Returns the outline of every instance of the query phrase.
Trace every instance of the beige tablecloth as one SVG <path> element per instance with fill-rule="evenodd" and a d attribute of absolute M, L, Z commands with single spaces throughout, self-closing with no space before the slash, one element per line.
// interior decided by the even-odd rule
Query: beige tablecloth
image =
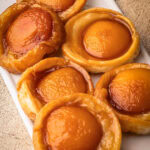
<path fill-rule="evenodd" d="M 33 149 L 31 140 L 20 117 L 12 100 L 11 96 L 10 96 L 6 87 L 1 77 L 0 78 L 0 150 L 31 150 Z M 135 24 L 141 36 L 141 40 L 143 41 L 144 45 L 150 53 L 150 0 L 115 0 L 123 11 L 125 15 L 129 17 Z"/>

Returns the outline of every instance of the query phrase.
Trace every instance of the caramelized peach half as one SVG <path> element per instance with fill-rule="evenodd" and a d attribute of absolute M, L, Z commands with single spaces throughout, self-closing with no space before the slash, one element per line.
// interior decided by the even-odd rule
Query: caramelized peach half
<path fill-rule="evenodd" d="M 122 111 L 124 111 L 130 113 L 140 113 L 150 111 L 150 88 L 150 70 L 141 68 L 143 69 L 138 69 L 126 70 L 122 72 L 119 73 L 112 81 L 109 86 L 109 91 L 111 100 L 115 103 L 114 106 Z"/>
<path fill-rule="evenodd" d="M 9 48 L 10 46 L 10 50 L 16 54 L 21 55 L 26 53 L 33 48 L 42 41 L 44 41 L 51 37 L 52 33 L 52 18 L 50 14 L 40 8 L 30 8 L 19 15 L 11 25 L 6 34 L 6 41 L 8 45 Z"/>
<path fill-rule="evenodd" d="M 120 126 L 118 121 L 116 117 L 112 111 L 109 106 L 102 102 L 99 102 L 99 100 L 92 96 L 87 94 L 74 94 L 69 96 L 60 98 L 50 102 L 43 107 L 37 116 L 34 124 L 33 139 L 34 149 L 37 150 L 83 150 L 120 150 L 121 136 Z"/>
<path fill-rule="evenodd" d="M 36 3 L 47 5 L 49 7 L 58 14 L 61 19 L 61 20 L 66 21 L 70 18 L 76 14 L 82 9 L 85 4 L 87 0 L 32 0 L 33 1 L 38 2 Z M 31 0 L 17 0 L 17 2 L 25 1 L 30 2 Z"/>
<path fill-rule="evenodd" d="M 125 65 L 110 71 L 106 73 L 101 77 L 96 86 L 95 93 L 94 95 L 100 100 L 105 102 L 112 107 L 112 108 L 118 117 L 120 121 L 122 128 L 123 132 L 132 132 L 138 134 L 145 134 L 150 133 L 150 99 L 149 101 L 150 95 L 150 66 L 146 64 L 134 63 L 132 64 Z"/>
<path fill-rule="evenodd" d="M 60 47 L 63 41 L 63 37 L 65 33 L 64 30 L 63 25 L 60 19 L 55 12 L 50 9 L 44 5 L 40 5 L 32 1 L 30 2 L 22 2 L 15 4 L 11 6 L 0 15 L 0 20 L 1 24 L 0 29 L 0 66 L 6 68 L 9 72 L 17 74 L 24 72 L 27 68 L 32 66 L 48 55 L 50 56 L 56 53 Z"/>
<path fill-rule="evenodd" d="M 39 94 L 40 94 L 44 101 L 48 102 L 51 100 L 56 99 L 60 97 L 70 95 L 76 93 L 86 93 L 87 84 L 83 76 L 80 72 L 73 68 L 69 67 L 65 67 L 52 72 L 47 75 L 42 79 L 41 80 L 38 84 L 37 89 Z"/>
<path fill-rule="evenodd" d="M 18 97 L 23 109 L 32 120 L 34 120 L 36 115 L 45 104 L 58 98 L 71 95 L 75 93 L 87 93 L 93 95 L 94 87 L 93 89 L 93 84 L 89 75 L 83 68 L 76 64 L 61 58 L 53 57 L 55 58 L 48 58 L 38 63 L 34 66 L 26 70 L 23 74 L 17 86 L 18 93 Z"/>
<path fill-rule="evenodd" d="M 80 107 L 66 106 L 62 107 L 60 107 L 60 108 L 53 111 L 50 115 L 47 120 L 47 128 L 48 144 L 50 145 L 51 149 L 64 150 L 87 150 L 96 149 L 99 143 L 103 133 L 101 126 L 97 121 L 95 117 L 88 111 L 87 110 Z"/>
<path fill-rule="evenodd" d="M 86 30 L 83 38 L 83 42 L 85 47 L 85 50 L 91 55 L 98 58 L 105 59 L 111 59 L 116 58 L 120 56 L 125 53 L 130 46 L 131 42 L 131 34 L 129 30 L 126 26 L 122 24 L 117 21 L 109 20 L 100 20 L 102 21 L 98 21 L 90 25 Z"/>
<path fill-rule="evenodd" d="M 63 48 L 63 54 L 66 58 L 71 60 L 79 64 L 85 68 L 90 72 L 96 73 L 109 71 L 113 68 L 124 64 L 131 61 L 138 55 L 139 51 L 139 36 L 130 20 L 119 13 L 115 11 L 107 9 L 101 8 L 91 8 L 93 9 L 86 10 L 80 13 L 73 17 L 66 23 L 65 27 L 67 35 L 66 41 L 63 45 L 62 50 Z"/>

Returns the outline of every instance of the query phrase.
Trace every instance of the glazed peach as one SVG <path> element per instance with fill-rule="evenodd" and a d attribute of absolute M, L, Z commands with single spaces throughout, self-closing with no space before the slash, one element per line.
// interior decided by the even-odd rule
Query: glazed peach
<path fill-rule="evenodd" d="M 72 18 L 66 23 L 65 27 L 67 35 L 66 41 L 63 45 L 63 54 L 66 58 L 71 60 L 79 64 L 85 68 L 90 72 L 96 73 L 109 71 L 113 68 L 124 64 L 131 61 L 138 55 L 139 51 L 139 36 L 130 20 L 119 13 L 112 10 L 101 8 L 91 8 L 93 9 L 86 10 L 80 13 Z"/>
<path fill-rule="evenodd" d="M 58 109 L 54 110 L 48 118 L 47 121 L 47 129 L 48 143 L 51 147 L 52 149 L 63 150 L 81 150 L 85 149 L 87 150 L 96 149 L 99 143 L 103 133 L 102 132 L 101 125 L 99 125 L 95 117 L 85 109 L 78 107 L 69 106 L 65 106 Z"/>
<path fill-rule="evenodd" d="M 121 111 L 124 111 L 130 113 L 140 113 L 150 111 L 150 100 L 149 102 L 150 94 L 150 90 L 149 92 L 150 86 L 150 70 L 146 69 L 141 69 L 137 68 L 139 69 L 126 70 L 122 72 L 119 73 L 112 81 L 109 86 L 109 91 L 111 100 L 115 103 L 116 108 L 120 108 Z"/>
<path fill-rule="evenodd" d="M 84 38 L 83 36 L 83 41 L 85 48 L 86 51 L 92 56 L 100 58 L 105 60 L 110 59 L 116 58 L 120 56 L 125 53 L 130 46 L 131 42 L 131 33 L 130 33 L 128 28 L 122 24 L 116 21 L 108 20 L 100 20 L 102 21 L 98 21 L 89 26 L 85 31 Z"/>
<path fill-rule="evenodd" d="M 55 58 L 48 58 L 40 62 L 34 66 L 26 70 L 23 74 L 19 82 L 17 87 L 18 93 L 18 98 L 24 110 L 31 119 L 34 120 L 36 115 L 45 104 L 49 102 L 58 98 L 74 94 L 75 93 L 86 93 L 93 94 L 93 85 L 90 77 L 86 71 L 81 67 L 76 64 L 73 63 L 62 58 L 57 58 L 53 57 Z"/>
<path fill-rule="evenodd" d="M 116 117 L 112 111 L 109 106 L 102 102 L 99 102 L 99 100 L 92 96 L 87 94 L 73 94 L 73 95 L 54 100 L 45 105 L 41 110 L 38 115 L 35 121 L 33 135 L 33 142 L 35 150 L 50 150 L 48 149 L 56 150 L 54 149 L 61 150 L 107 150 L 105 149 L 114 150 L 120 150 L 121 136 L 120 126 Z"/>
<path fill-rule="evenodd" d="M 10 7 L 6 10 L 0 15 L 0 23 L 1 21 L 0 34 L 2 35 L 0 38 L 0 52 L 1 50 L 0 57 L 0 65 L 5 68 L 10 72 L 15 73 L 20 73 L 24 71 L 24 70 L 33 65 L 39 61 L 44 57 L 47 55 L 54 54 L 58 50 L 61 45 L 63 41 L 63 37 L 64 33 L 63 25 L 59 18 L 53 11 L 46 7 L 47 6 L 37 4 L 32 2 L 20 2 L 22 3 L 15 4 Z"/>
<path fill-rule="evenodd" d="M 70 95 L 76 93 L 86 93 L 87 89 L 87 84 L 83 76 L 80 72 L 75 69 L 71 67 L 65 67 L 52 72 L 53 73 L 50 73 L 43 78 L 42 79 L 38 84 L 37 89 L 39 94 L 40 94 L 44 101 L 48 102 L 51 100 L 56 99 L 62 96 Z"/>
<path fill-rule="evenodd" d="M 150 90 L 150 66 L 145 64 L 140 64 L 136 63 L 134 64 L 129 64 L 113 70 L 104 74 L 96 85 L 95 96 L 104 101 L 111 106 L 119 118 L 124 132 L 133 132 L 139 134 L 143 134 L 150 133 L 150 119 L 149 121 L 150 113 L 150 100 L 149 102 L 150 93 L 149 88 Z"/>
<path fill-rule="evenodd" d="M 40 42 L 48 39 L 52 34 L 52 19 L 50 14 L 40 8 L 33 8 L 29 9 L 20 14 L 17 18 L 12 24 L 8 30 L 6 34 L 6 41 L 9 48 L 10 46 L 10 51 L 14 52 L 17 55 L 21 55 L 26 53 L 33 48 Z"/>
<path fill-rule="evenodd" d="M 56 12 L 59 16 L 62 19 L 60 20 L 66 21 L 70 18 L 76 14 L 82 9 L 85 4 L 87 0 L 17 0 L 17 2 L 26 1 L 28 2 L 33 1 L 37 2 L 37 3 L 46 5 Z"/>

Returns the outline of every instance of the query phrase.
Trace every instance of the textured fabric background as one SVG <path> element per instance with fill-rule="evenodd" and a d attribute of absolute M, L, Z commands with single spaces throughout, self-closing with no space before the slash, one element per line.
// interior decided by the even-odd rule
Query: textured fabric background
<path fill-rule="evenodd" d="M 3 81 L 1 77 L 0 78 L 0 150 L 31 150 L 33 149 L 32 144 L 32 142 L 28 134 L 20 117 L 13 102 Z M 116 0 L 116 1 L 126 16 L 127 16 L 133 21 L 137 28 L 141 36 L 141 40 L 143 41 L 144 45 L 149 52 L 150 52 L 150 0 Z"/>
<path fill-rule="evenodd" d="M 145 47 L 149 52 L 150 54 L 150 0 L 117 0 L 115 1 L 119 4 L 118 5 L 127 17 L 128 17 L 132 20 L 136 27 L 138 32 L 140 33 L 141 40 L 143 43 Z"/>

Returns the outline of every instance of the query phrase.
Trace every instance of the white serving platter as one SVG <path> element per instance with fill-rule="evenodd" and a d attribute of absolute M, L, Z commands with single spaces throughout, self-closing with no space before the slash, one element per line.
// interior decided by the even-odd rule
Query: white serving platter
<path fill-rule="evenodd" d="M 20 75 L 14 75 L 9 73 L 4 69 L 0 67 L 0 73 L 12 97 L 14 102 L 23 121 L 27 129 L 30 136 L 32 137 L 32 134 L 33 124 L 28 118 L 23 111 L 18 101 L 17 97 L 16 84 L 18 80 L 20 77 Z M 123 137 L 122 145 L 121 150 L 150 150 L 150 135 L 145 136 L 141 136 L 130 134 L 124 134 Z M 102 7 L 112 9 L 121 12 L 121 11 L 116 4 L 114 0 L 88 0 L 87 4 L 85 7 L 85 9 L 95 7 Z M 136 62 L 140 62 L 150 64 L 150 57 L 142 45 L 141 46 L 141 51 L 140 56 L 134 61 Z M 1 13 L 8 7 L 12 4 L 15 3 L 15 0 L 0 0 L 0 13 Z M 100 76 L 101 75 L 93 75 L 92 77 L 94 84 L 96 83 Z"/>

